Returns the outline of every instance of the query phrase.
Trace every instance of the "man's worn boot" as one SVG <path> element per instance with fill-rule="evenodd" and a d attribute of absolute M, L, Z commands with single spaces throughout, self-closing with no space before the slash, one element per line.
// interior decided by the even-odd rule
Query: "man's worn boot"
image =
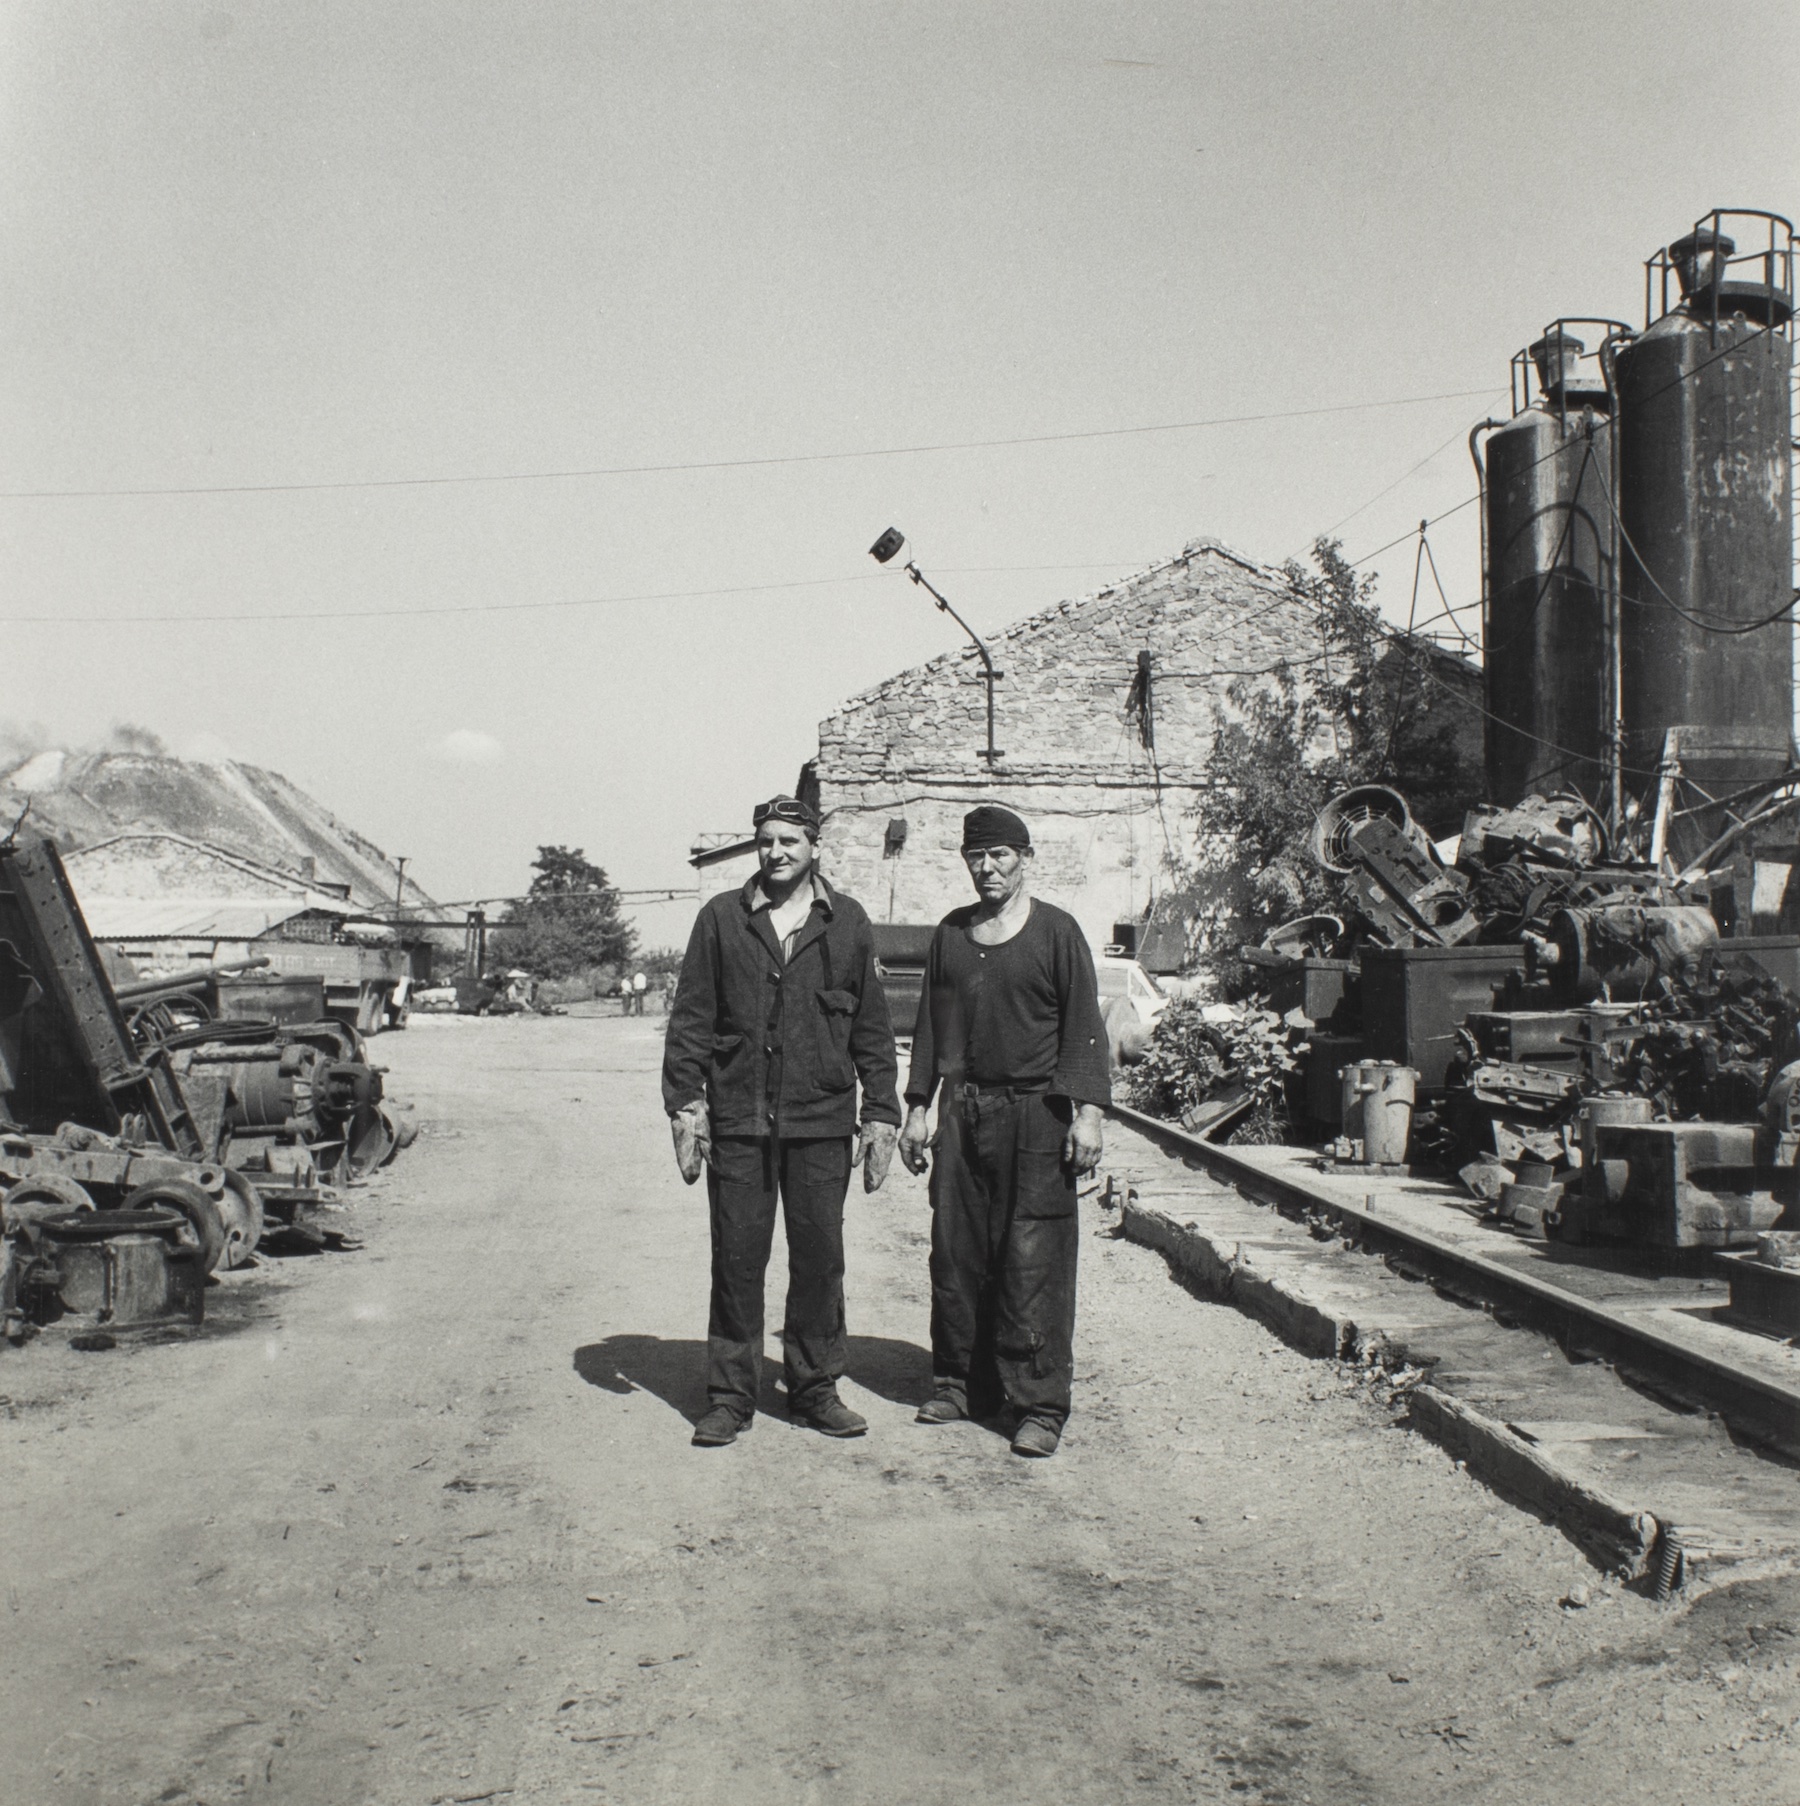
<path fill-rule="evenodd" d="M 868 1428 L 866 1419 L 845 1405 L 832 1388 L 791 1408 L 791 1415 L 796 1422 L 806 1424 L 826 1435 L 838 1438 L 849 1438 L 863 1435 Z"/>
<path fill-rule="evenodd" d="M 1012 1439 L 1011 1449 L 1014 1454 L 1030 1458 L 1046 1458 L 1055 1455 L 1060 1441 L 1060 1428 L 1037 1417 L 1026 1417 L 1019 1424 Z"/>
<path fill-rule="evenodd" d="M 965 1399 L 950 1388 L 939 1388 L 931 1399 L 921 1406 L 915 1415 L 915 1422 L 935 1426 L 966 1420 L 968 1416 Z"/>
<path fill-rule="evenodd" d="M 691 1442 L 695 1447 L 722 1447 L 733 1443 L 738 1435 L 751 1429 L 754 1424 L 754 1415 L 742 1416 L 727 1405 L 717 1404 L 710 1407 L 695 1424 Z"/>

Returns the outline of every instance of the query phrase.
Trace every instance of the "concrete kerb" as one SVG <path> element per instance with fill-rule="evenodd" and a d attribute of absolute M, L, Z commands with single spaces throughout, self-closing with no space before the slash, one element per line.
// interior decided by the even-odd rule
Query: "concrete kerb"
<path fill-rule="evenodd" d="M 1663 1595 L 1682 1579 L 1679 1544 L 1665 1538 L 1655 1513 L 1617 1500 L 1568 1471 L 1499 1422 L 1426 1382 L 1406 1388 L 1407 1424 L 1446 1450 L 1478 1480 L 1556 1525 L 1598 1568 Z M 1354 1321 L 1317 1302 L 1282 1276 L 1259 1270 L 1240 1242 L 1226 1246 L 1199 1228 L 1142 1205 L 1129 1195 L 1121 1202 L 1122 1234 L 1163 1254 L 1176 1276 L 1192 1289 L 1238 1308 L 1311 1357 L 1355 1362 L 1394 1371 L 1407 1364 L 1404 1331 Z"/>

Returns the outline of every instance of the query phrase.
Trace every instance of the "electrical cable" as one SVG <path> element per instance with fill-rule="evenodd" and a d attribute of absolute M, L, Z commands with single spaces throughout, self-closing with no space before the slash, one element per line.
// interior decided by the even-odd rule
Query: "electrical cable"
<path fill-rule="evenodd" d="M 263 622 L 398 619 L 483 614 L 524 613 L 573 608 L 614 606 L 650 602 L 694 600 L 881 581 L 894 573 L 861 571 L 840 577 L 682 591 L 599 597 L 559 598 L 525 602 L 429 605 L 414 608 L 314 609 L 242 614 L 42 615 L 0 617 L 0 627 L 32 625 L 102 625 L 255 624 Z M 1116 562 L 1022 567 L 955 567 L 944 574 L 1007 574 L 1119 568 Z"/>
<path fill-rule="evenodd" d="M 1459 426 L 1456 433 L 1383 489 L 1316 537 L 1328 538 L 1409 480 L 1453 445 L 1466 437 L 1467 428 Z M 1489 396 L 1498 395 L 1499 391 L 1491 391 Z"/>
<path fill-rule="evenodd" d="M 1422 533 L 1425 554 L 1443 609 L 1442 616 L 1428 617 L 1428 621 L 1447 617 L 1455 628 L 1464 645 L 1475 650 L 1480 650 L 1479 639 L 1469 634 L 1462 626 L 1456 607 L 1450 602 L 1428 541 Z"/>
<path fill-rule="evenodd" d="M 750 467 L 1048 443 L 1288 419 L 1490 395 L 1494 391 L 1480 390 L 1263 414 L 1010 439 L 703 463 L 473 476 L 184 488 L 0 492 L 0 500 L 197 495 L 428 486 Z M 609 597 L 564 598 L 522 603 L 488 603 L 384 609 L 292 610 L 262 614 L 50 615 L 0 617 L 0 626 L 228 624 L 294 621 L 363 620 L 507 613 L 687 600 L 818 587 L 877 579 L 881 573 L 849 577 Z M 1644 398 L 1653 400 L 1723 358 L 1738 352 L 1774 327 L 1765 325 L 1743 340 L 1719 350 Z M 1762 621 L 1712 629 L 1664 595 L 1670 606 L 1703 630 L 1732 634 L 1756 631 L 1790 614 L 1792 602 Z M 1024 567 L 966 567 L 947 574 L 960 574 L 1116 568 L 1108 564 Z M 1414 535 L 1412 529 L 1355 560 L 1348 567 L 1357 570 Z M 1442 522 L 1482 499 L 1478 492 L 1423 523 L 1425 529 Z M 1365 507 L 1400 485 L 1445 449 L 1441 445 Z M 1228 626 L 1240 625 L 1290 599 L 1283 594 Z M 1547 461 L 1561 450 L 1555 447 L 1526 469 Z M 1609 493 L 1607 506 L 1618 516 Z"/>
<path fill-rule="evenodd" d="M 1507 650 L 1524 639 L 1534 628 L 1537 614 L 1554 578 L 1559 575 L 1580 576 L 1571 565 L 1566 571 L 1559 563 L 1578 512 L 1577 504 L 1586 474 L 1592 462 L 1593 442 L 1590 436 L 1585 443 L 1582 460 L 1571 489 L 1571 499 L 1563 508 L 1563 519 L 1556 542 L 1546 566 L 1539 575 L 1535 593 L 1515 631 L 1497 645 L 1491 641 L 1483 648 L 1485 658 Z M 1496 599 L 1490 595 L 1489 606 L 1492 614 Z"/>
<path fill-rule="evenodd" d="M 974 441 L 960 441 L 766 457 L 517 472 L 307 482 L 0 491 L 0 500 L 139 498 L 367 490 L 592 479 L 608 477 L 691 473 L 1043 445 L 1298 419 L 1464 399 L 1494 393 L 1484 389 L 1243 415 Z"/>
<path fill-rule="evenodd" d="M 1603 476 L 1600 481 L 1602 494 L 1623 541 L 1631 553 L 1637 567 L 1672 611 L 1701 631 L 1720 637 L 1734 637 L 1762 630 L 1784 619 L 1791 619 L 1796 602 L 1800 602 L 1800 590 L 1796 590 L 1787 603 L 1770 614 L 1749 622 L 1718 625 L 1707 622 L 1675 600 L 1660 583 L 1630 536 Z M 1638 608 L 1648 606 L 1641 597 L 1624 597 L 1621 590 L 1621 599 Z M 1729 621 L 1729 617 L 1714 617 L 1719 621 Z"/>
<path fill-rule="evenodd" d="M 1405 695 L 1405 669 L 1395 688 L 1395 701 L 1383 754 L 1377 769 L 1377 777 L 1388 774 Z M 1426 543 L 1426 523 L 1422 520 L 1418 528 L 1419 549 L 1416 555 L 1406 635 L 1409 640 L 1414 636 L 1419 585 L 1423 567 L 1424 550 Z"/>

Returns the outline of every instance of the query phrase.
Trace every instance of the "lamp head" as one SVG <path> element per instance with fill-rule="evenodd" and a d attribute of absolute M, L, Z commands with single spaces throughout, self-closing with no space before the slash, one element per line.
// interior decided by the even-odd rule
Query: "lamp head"
<path fill-rule="evenodd" d="M 905 544 L 905 537 L 897 528 L 889 527 L 870 548 L 870 554 L 878 563 L 885 564 L 892 560 Z"/>

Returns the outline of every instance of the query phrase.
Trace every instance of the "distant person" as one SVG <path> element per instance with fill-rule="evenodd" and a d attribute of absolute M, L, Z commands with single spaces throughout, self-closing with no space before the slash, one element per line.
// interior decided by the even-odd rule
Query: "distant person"
<path fill-rule="evenodd" d="M 790 1278 L 782 1338 L 789 1411 L 794 1418 L 834 1437 L 860 1436 L 868 1424 L 837 1395 L 846 1364 L 843 1220 L 861 1084 L 861 1143 L 865 1191 L 878 1190 L 891 1164 L 900 1122 L 894 1042 L 867 916 L 857 901 L 833 889 L 815 869 L 819 816 L 808 804 L 784 794 L 754 810 L 758 870 L 739 891 L 714 896 L 702 909 L 687 947 L 666 1034 L 663 1088 L 682 1176 L 691 1184 L 707 1168 L 711 1220 L 712 1278 L 706 1375 L 709 1405 L 692 1434 L 695 1446 L 724 1446 L 752 1426 L 761 1393 L 765 1283 L 778 1197 L 784 1211 Z"/>
<path fill-rule="evenodd" d="M 1032 1458 L 1054 1455 L 1071 1407 L 1078 1229 L 1076 1179 L 1096 1167 L 1102 1152 L 1101 1110 L 1110 1100 L 1109 1056 L 1091 951 L 1072 916 L 1028 894 L 1033 849 L 1026 823 L 1010 809 L 985 804 L 964 816 L 963 857 L 980 899 L 945 916 L 931 942 L 915 1030 L 899 1153 L 911 1172 L 931 1171 L 931 1327 L 935 1392 L 916 1415 L 925 1425 L 1008 1412 L 1014 1453 Z M 935 1162 L 928 1161 L 928 1108 L 941 1083 Z"/>
<path fill-rule="evenodd" d="M 631 982 L 633 1013 L 641 1018 L 645 1012 L 645 1000 L 648 984 L 646 975 L 641 970 L 634 975 Z"/>

